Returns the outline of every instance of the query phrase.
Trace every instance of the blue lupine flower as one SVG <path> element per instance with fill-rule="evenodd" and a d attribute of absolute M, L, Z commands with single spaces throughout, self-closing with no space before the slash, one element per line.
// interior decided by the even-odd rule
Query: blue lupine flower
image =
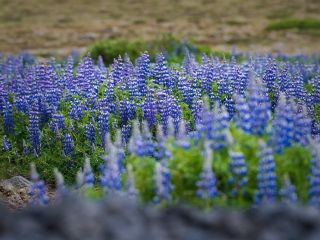
<path fill-rule="evenodd" d="M 320 158 L 320 154 L 319 149 L 320 144 L 316 141 L 314 140 L 309 144 L 311 144 L 312 156 L 310 172 L 310 175 L 308 176 L 309 186 L 310 184 L 309 195 L 309 203 L 312 205 L 316 206 L 320 206 Z"/>
<path fill-rule="evenodd" d="M 129 124 L 125 125 L 123 125 L 121 129 L 122 141 L 123 144 L 127 144 L 129 141 L 131 133 L 131 125 Z"/>
<path fill-rule="evenodd" d="M 244 132 L 249 133 L 250 133 L 251 129 L 251 116 L 249 107 L 243 96 L 239 95 L 236 95 L 235 98 L 236 103 L 235 107 L 237 111 L 237 114 L 235 118 L 235 121 L 237 125 L 237 127 L 241 128 Z"/>
<path fill-rule="evenodd" d="M 251 133 L 254 134 L 261 135 L 264 131 L 271 116 L 270 109 L 270 104 L 268 96 L 267 91 L 260 79 L 252 77 L 249 84 L 248 95 L 248 103 L 250 111 L 251 125 Z"/>
<path fill-rule="evenodd" d="M 29 155 L 30 151 L 28 146 L 24 138 L 23 140 L 23 154 L 25 155 Z"/>
<path fill-rule="evenodd" d="M 34 164 L 35 163 L 31 163 L 31 183 L 29 191 L 30 200 L 28 201 L 32 204 L 37 205 L 46 205 L 49 203 L 49 199 L 47 195 L 47 192 L 46 187 L 44 181 L 39 179 L 39 175 Z"/>
<path fill-rule="evenodd" d="M 170 70 L 167 66 L 167 63 L 163 54 L 161 53 L 156 56 L 156 64 L 154 70 L 153 68 L 154 83 L 170 89 L 174 87 L 174 82 L 170 74 Z"/>
<path fill-rule="evenodd" d="M 56 168 L 54 168 L 55 181 L 56 191 L 56 198 L 60 198 L 65 194 L 67 193 L 67 189 L 64 183 L 64 178 L 61 172 Z"/>
<path fill-rule="evenodd" d="M 293 131 L 293 140 L 298 143 L 299 143 L 305 147 L 308 143 L 311 136 L 312 130 L 312 120 L 308 113 L 307 108 L 306 106 L 302 106 L 300 110 L 298 106 L 294 105 L 294 110 L 293 108 L 294 113 L 293 124 L 294 124 Z"/>
<path fill-rule="evenodd" d="M 29 113 L 29 131 L 30 141 L 32 148 L 32 153 L 36 156 L 40 155 L 41 149 L 40 137 L 39 120 L 38 111 L 37 111 L 34 109 L 32 109 Z"/>
<path fill-rule="evenodd" d="M 260 144 L 259 156 L 259 161 L 257 179 L 257 191 L 255 197 L 255 202 L 256 204 L 260 204 L 262 202 L 273 202 L 276 200 L 277 192 L 277 187 L 275 171 L 275 164 L 272 149 L 266 145 L 267 144 L 261 141 L 259 144 Z"/>
<path fill-rule="evenodd" d="M 84 168 L 83 167 L 84 181 L 84 187 L 88 188 L 89 187 L 93 187 L 94 185 L 94 176 L 90 163 L 90 159 L 87 157 L 85 157 Z"/>
<path fill-rule="evenodd" d="M 127 181 L 126 188 L 127 194 L 130 199 L 136 199 L 138 195 L 138 191 L 135 186 L 134 178 L 133 174 L 132 165 L 130 164 L 128 164 L 127 169 Z"/>
<path fill-rule="evenodd" d="M 294 131 L 293 129 L 294 125 L 294 116 L 290 102 L 286 100 L 284 95 L 281 95 L 279 101 L 279 102 L 275 110 L 275 117 L 272 123 L 272 130 L 271 141 L 274 148 L 277 153 L 281 153 L 283 149 L 283 148 L 288 147 L 292 144 Z"/>
<path fill-rule="evenodd" d="M 68 134 L 65 134 L 62 141 L 63 147 L 63 152 L 64 156 L 72 156 L 74 153 L 74 144 L 73 139 L 72 139 L 70 134 L 66 133 Z"/>
<path fill-rule="evenodd" d="M 268 65 L 266 67 L 263 77 L 263 81 L 265 82 L 269 92 L 271 92 L 273 89 L 274 84 L 277 78 L 277 66 L 275 61 L 270 59 L 269 60 Z"/>
<path fill-rule="evenodd" d="M 182 119 L 180 122 L 177 136 L 176 145 L 184 149 L 186 149 L 190 148 L 190 141 L 186 133 L 186 124 L 184 120 Z"/>
<path fill-rule="evenodd" d="M 157 105 L 156 101 L 154 98 L 154 91 L 151 89 L 149 89 L 144 102 L 142 106 L 143 115 L 143 119 L 148 122 L 148 124 L 150 128 L 155 125 L 156 121 Z"/>
<path fill-rule="evenodd" d="M 95 142 L 95 129 L 93 124 L 91 123 L 87 124 L 85 126 L 85 133 L 87 140 L 91 145 L 92 146 L 94 146 Z"/>
<path fill-rule="evenodd" d="M 284 178 L 283 184 L 281 189 L 280 190 L 281 201 L 287 204 L 297 204 L 298 200 L 298 199 L 295 186 L 291 183 L 289 177 L 286 175 Z"/>
<path fill-rule="evenodd" d="M 162 162 L 156 162 L 155 165 L 154 175 L 155 189 L 156 197 L 155 195 L 154 201 L 155 203 L 168 202 L 169 202 L 171 198 L 170 193 L 172 192 L 173 188 L 170 181 L 170 174 L 169 170 L 166 166 L 166 162 L 164 161 L 160 161 Z"/>
<path fill-rule="evenodd" d="M 240 152 L 231 152 L 229 153 L 230 159 L 230 163 L 229 163 L 231 174 L 232 172 L 232 179 L 229 180 L 231 180 L 233 184 L 232 195 L 237 195 L 245 192 L 248 182 L 248 177 L 247 173 L 248 173 L 247 167 L 245 162 L 243 154 Z"/>
<path fill-rule="evenodd" d="M 120 101 L 119 104 L 119 108 L 121 121 L 124 125 L 128 123 L 129 120 L 131 120 L 135 119 L 136 115 L 135 110 L 135 103 L 126 99 L 127 100 Z"/>
<path fill-rule="evenodd" d="M 13 133 L 14 131 L 14 123 L 12 111 L 12 105 L 8 103 L 7 102 L 4 106 L 3 114 L 4 118 L 4 126 L 5 134 L 9 135 Z"/>
<path fill-rule="evenodd" d="M 121 180 L 121 174 L 119 168 L 118 152 L 116 147 L 111 144 L 109 148 L 111 148 L 110 149 L 107 155 L 102 156 L 102 158 L 105 162 L 105 165 L 103 169 L 102 175 L 100 178 L 100 184 L 101 186 L 107 194 L 110 194 L 119 193 L 122 187 Z"/>
<path fill-rule="evenodd" d="M 10 151 L 11 149 L 11 144 L 10 139 L 8 139 L 6 135 L 4 137 L 3 135 L 2 142 L 2 146 L 1 144 L 2 150 L 2 151 L 7 152 L 5 151 Z"/>
<path fill-rule="evenodd" d="M 198 189 L 197 192 L 197 196 L 200 198 L 206 199 L 208 200 L 213 198 L 217 196 L 218 195 L 217 186 L 216 188 L 217 182 L 215 176 L 215 175 L 212 170 L 212 151 L 210 147 L 210 143 L 206 142 L 205 144 L 204 155 L 203 169 L 200 175 L 200 179 L 198 180 L 196 184 Z"/>
<path fill-rule="evenodd" d="M 109 118 L 109 112 L 103 111 L 104 112 L 100 112 L 100 114 L 98 118 L 98 124 L 100 136 L 101 142 L 101 146 L 104 147 L 105 145 L 105 137 L 109 130 L 108 124 Z"/>

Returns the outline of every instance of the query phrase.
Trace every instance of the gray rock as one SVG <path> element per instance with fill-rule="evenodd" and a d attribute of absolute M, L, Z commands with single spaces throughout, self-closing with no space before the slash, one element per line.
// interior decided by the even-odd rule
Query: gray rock
<path fill-rule="evenodd" d="M 164 240 L 173 240 L 232 239 L 248 240 L 253 239 L 263 240 L 292 239 L 320 239 L 320 214 L 317 209 L 301 207 L 283 206 L 285 205 L 263 206 L 243 211 L 226 209 L 215 209 L 211 212 L 204 212 L 193 208 L 182 206 L 176 206 L 163 210 L 147 206 L 141 206 L 121 198 L 111 198 L 98 202 L 81 199 L 73 196 L 69 196 L 57 204 L 47 207 L 28 207 L 20 211 L 10 212 L 5 207 L 0 207 L 0 239 L 24 239 L 28 240 L 47 239 L 53 240 L 64 239 L 94 239 L 139 240 L 143 239 Z"/>
<path fill-rule="evenodd" d="M 19 208 L 25 206 L 25 205 L 28 201 L 28 190 L 30 186 L 30 181 L 21 176 L 15 176 L 15 177 L 8 179 L 0 181 L 0 202 L 2 202 L 8 205 L 9 207 L 14 208 Z"/>

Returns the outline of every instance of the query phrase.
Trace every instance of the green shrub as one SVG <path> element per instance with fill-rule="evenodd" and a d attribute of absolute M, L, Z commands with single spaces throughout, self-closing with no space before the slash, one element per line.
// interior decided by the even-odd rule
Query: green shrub
<path fill-rule="evenodd" d="M 266 26 L 266 30 L 270 31 L 274 30 L 293 29 L 305 30 L 314 29 L 320 29 L 320 20 L 316 19 L 284 19 L 280 20 L 269 23 L 267 27 Z"/>

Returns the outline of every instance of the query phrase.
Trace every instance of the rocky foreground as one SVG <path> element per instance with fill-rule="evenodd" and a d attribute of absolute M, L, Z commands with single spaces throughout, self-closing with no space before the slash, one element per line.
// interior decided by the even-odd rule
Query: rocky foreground
<path fill-rule="evenodd" d="M 20 239 L 29 240 L 45 239 L 49 240 L 68 239 L 102 239 L 133 240 L 150 239 L 154 240 L 179 239 L 188 240 L 211 239 L 262 239 L 266 240 L 301 239 L 320 239 L 320 214 L 318 210 L 311 208 L 302 208 L 279 205 L 261 207 L 242 211 L 219 209 L 207 213 L 187 207 L 177 206 L 164 210 L 157 209 L 150 207 L 143 207 L 124 199 L 107 199 L 103 201 L 97 202 L 72 197 L 68 197 L 58 204 L 47 207 L 28 207 L 21 210 L 10 210 L 4 206 L 0 207 L 0 239 Z"/>

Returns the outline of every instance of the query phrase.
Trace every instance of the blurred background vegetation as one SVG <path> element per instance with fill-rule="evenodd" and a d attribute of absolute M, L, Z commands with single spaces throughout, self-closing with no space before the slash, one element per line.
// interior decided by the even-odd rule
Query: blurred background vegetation
<path fill-rule="evenodd" d="M 27 0 L 0 0 L 0 52 L 16 52 L 29 49 L 33 53 L 45 56 L 53 54 L 64 55 L 74 50 L 84 53 L 87 47 L 97 42 L 96 49 L 108 45 L 116 46 L 111 40 L 122 40 L 116 45 L 133 51 L 141 48 L 140 42 L 156 41 L 161 35 L 170 33 L 180 39 L 184 39 L 199 44 L 206 45 L 217 51 L 229 51 L 234 45 L 240 50 L 253 52 L 282 51 L 291 53 L 302 50 L 307 53 L 320 52 L 320 23 L 320 0 L 314 0 L 205 0 L 123 0 L 119 1 L 111 0 L 97 0 L 93 2 L 89 0 Z M 134 42 L 126 45 L 123 40 Z M 107 43 L 101 40 L 108 39 Z"/>

